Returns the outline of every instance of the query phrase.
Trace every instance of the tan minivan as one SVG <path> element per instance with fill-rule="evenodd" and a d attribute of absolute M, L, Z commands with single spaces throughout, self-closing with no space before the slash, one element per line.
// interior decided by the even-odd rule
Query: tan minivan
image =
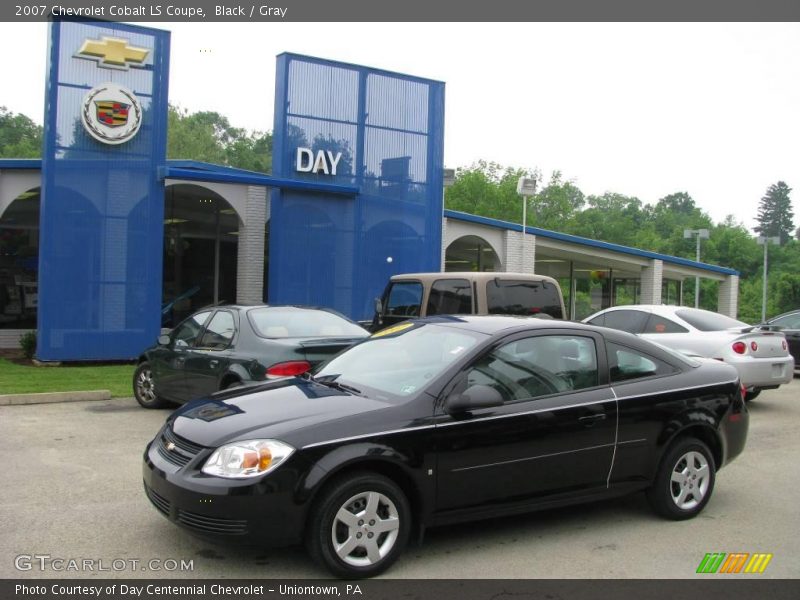
<path fill-rule="evenodd" d="M 503 272 L 441 272 L 394 275 L 390 280 L 381 297 L 376 299 L 374 316 L 371 329 L 375 331 L 411 318 L 443 314 L 497 314 L 535 316 L 563 319 L 566 313 L 561 288 L 555 279 L 546 276 Z"/>

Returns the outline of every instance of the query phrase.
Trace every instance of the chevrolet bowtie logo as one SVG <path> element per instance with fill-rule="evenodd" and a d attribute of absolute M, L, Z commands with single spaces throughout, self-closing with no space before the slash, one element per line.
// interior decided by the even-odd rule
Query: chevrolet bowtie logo
<path fill-rule="evenodd" d="M 97 61 L 99 67 L 127 70 L 131 67 L 145 68 L 145 61 L 150 51 L 150 49 L 130 46 L 127 39 L 102 36 L 101 40 L 86 39 L 80 49 L 74 56 Z"/>

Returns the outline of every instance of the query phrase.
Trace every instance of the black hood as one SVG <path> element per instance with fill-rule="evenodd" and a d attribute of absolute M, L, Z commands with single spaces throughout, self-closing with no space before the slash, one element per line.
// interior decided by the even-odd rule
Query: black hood
<path fill-rule="evenodd" d="M 342 431 L 341 426 L 335 426 L 335 422 L 345 419 L 352 422 L 355 417 L 390 407 L 388 403 L 351 394 L 299 378 L 291 378 L 268 383 L 260 386 L 225 392 L 203 399 L 193 401 L 178 409 L 170 418 L 174 432 L 179 436 L 197 444 L 208 447 L 216 447 L 230 441 L 250 439 L 278 439 L 291 444 L 295 432 L 312 428 L 323 423 L 330 423 L 333 430 Z"/>

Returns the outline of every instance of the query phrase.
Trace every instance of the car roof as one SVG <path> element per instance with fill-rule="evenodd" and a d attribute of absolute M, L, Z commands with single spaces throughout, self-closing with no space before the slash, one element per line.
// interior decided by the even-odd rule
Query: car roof
<path fill-rule="evenodd" d="M 589 316 L 592 317 L 600 313 L 623 310 L 637 310 L 660 315 L 674 315 L 679 311 L 686 310 L 713 313 L 713 311 L 688 306 L 657 304 L 635 304 L 633 305 L 622 305 L 610 307 L 597 311 Z"/>
<path fill-rule="evenodd" d="M 556 319 L 508 315 L 438 315 L 419 319 L 413 319 L 414 323 L 434 324 L 467 329 L 491 335 L 503 331 L 518 329 L 518 330 L 535 329 L 561 329 L 599 331 L 597 327 L 573 321 L 567 321 Z"/>
<path fill-rule="evenodd" d="M 256 303 L 252 304 L 238 303 L 236 304 L 222 304 L 214 306 L 208 306 L 200 308 L 197 312 L 206 310 L 223 309 L 248 310 L 259 308 L 275 308 L 307 310 L 315 310 L 338 314 L 338 312 L 332 309 L 326 307 L 288 304 L 270 304 Z"/>
<path fill-rule="evenodd" d="M 800 313 L 800 309 L 795 309 L 780 314 L 773 317 L 767 320 L 767 322 L 771 322 L 775 320 L 783 317 L 792 315 Z"/>
<path fill-rule="evenodd" d="M 484 282 L 496 279 L 507 280 L 546 281 L 557 285 L 556 280 L 548 276 L 525 273 L 505 272 L 451 272 L 438 272 L 416 273 L 399 274 L 391 276 L 391 281 L 400 281 L 409 279 L 413 279 L 425 282 L 429 282 L 441 279 L 467 279 L 471 281 Z"/>
<path fill-rule="evenodd" d="M 227 309 L 245 312 L 254 309 L 267 308 L 271 308 L 305 310 L 310 310 L 324 312 L 354 323 L 356 322 L 334 309 L 325 307 L 305 305 L 283 304 L 265 304 L 255 303 L 253 304 L 224 304 L 216 306 L 207 306 L 197 310 L 195 313 L 219 309 Z"/>

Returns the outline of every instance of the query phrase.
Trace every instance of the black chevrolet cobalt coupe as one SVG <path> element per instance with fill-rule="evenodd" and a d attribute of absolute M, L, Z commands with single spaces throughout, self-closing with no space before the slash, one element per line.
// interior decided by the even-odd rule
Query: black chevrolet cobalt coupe
<path fill-rule="evenodd" d="M 722 363 L 688 358 L 623 332 L 580 324 L 501 316 L 438 317 L 406 322 L 383 330 L 332 359 L 311 375 L 280 379 L 246 389 L 227 391 L 187 404 L 172 414 L 144 453 L 144 490 L 156 508 L 172 521 L 196 534 L 276 546 L 304 542 L 313 557 L 337 575 L 349 578 L 372 576 L 384 570 L 399 556 L 410 537 L 419 538 L 425 527 L 497 516 L 611 497 L 644 490 L 656 512 L 672 520 L 695 517 L 711 498 L 716 472 L 743 451 L 748 429 L 748 415 L 735 369 Z"/>

